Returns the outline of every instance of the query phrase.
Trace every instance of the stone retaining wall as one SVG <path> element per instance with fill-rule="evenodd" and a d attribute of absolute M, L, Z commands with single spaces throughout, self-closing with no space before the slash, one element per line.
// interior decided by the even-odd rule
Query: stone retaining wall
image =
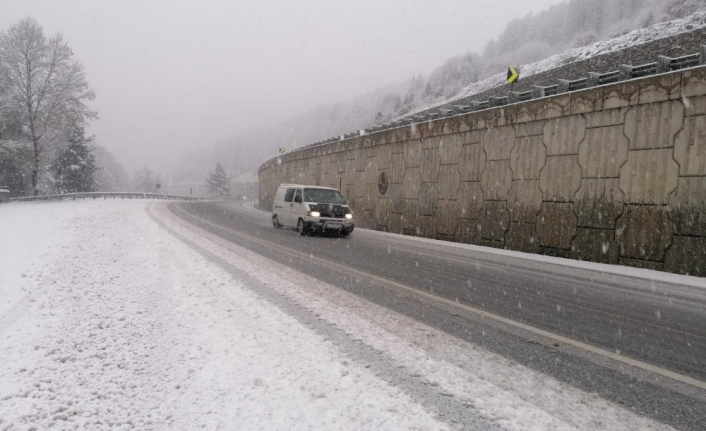
<path fill-rule="evenodd" d="M 270 210 L 277 185 L 287 182 L 338 187 L 351 202 L 359 226 L 392 232 L 577 259 L 634 266 L 702 276 L 706 276 L 706 66 L 531 101 L 389 130 L 295 152 L 264 163 L 259 170 L 260 206 Z"/>

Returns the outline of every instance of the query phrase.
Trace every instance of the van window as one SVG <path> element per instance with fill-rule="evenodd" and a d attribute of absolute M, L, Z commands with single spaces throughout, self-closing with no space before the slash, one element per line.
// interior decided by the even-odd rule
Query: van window
<path fill-rule="evenodd" d="M 309 188 L 304 188 L 304 200 L 307 202 L 325 203 L 342 204 L 346 204 L 346 200 L 340 193 L 338 190 L 327 189 Z"/>
<path fill-rule="evenodd" d="M 285 203 L 286 202 L 292 202 L 295 190 L 294 188 L 290 188 L 289 190 L 288 188 L 284 198 Z"/>
<path fill-rule="evenodd" d="M 294 202 L 299 203 L 303 202 L 302 201 L 302 196 L 301 189 L 297 189 L 294 195 Z"/>

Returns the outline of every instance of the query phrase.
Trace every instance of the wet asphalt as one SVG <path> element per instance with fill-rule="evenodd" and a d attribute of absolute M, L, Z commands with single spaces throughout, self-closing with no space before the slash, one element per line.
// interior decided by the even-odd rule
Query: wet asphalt
<path fill-rule="evenodd" d="M 706 416 L 706 394 L 703 390 L 563 345 L 482 317 L 460 313 L 451 307 L 381 285 L 383 279 L 479 309 L 700 380 L 706 381 L 706 289 L 617 275 L 454 247 L 442 242 L 420 242 L 407 237 L 357 230 L 348 238 L 300 236 L 293 230 L 272 228 L 268 214 L 248 208 L 237 202 L 171 203 L 172 212 L 200 227 L 270 259 L 410 317 L 586 391 L 618 403 L 639 414 L 661 421 L 678 429 L 703 430 Z M 355 272 L 347 272 L 336 267 L 353 268 Z M 321 261 L 333 262 L 336 266 L 324 265 Z"/>

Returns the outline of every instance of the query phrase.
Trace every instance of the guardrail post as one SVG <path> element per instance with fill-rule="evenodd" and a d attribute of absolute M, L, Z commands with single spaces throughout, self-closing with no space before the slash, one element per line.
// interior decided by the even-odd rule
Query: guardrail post
<path fill-rule="evenodd" d="M 558 80 L 557 89 L 557 94 L 568 92 L 570 87 L 570 80 L 560 79 Z"/>
<path fill-rule="evenodd" d="M 471 110 L 474 111 L 475 111 L 481 108 L 480 107 L 483 103 L 484 102 L 472 101 L 470 102 Z"/>
<path fill-rule="evenodd" d="M 706 64 L 706 45 L 701 45 L 700 48 L 699 52 L 700 56 L 699 60 L 699 64 L 702 65 Z"/>
<path fill-rule="evenodd" d="M 620 81 L 631 79 L 633 74 L 633 66 L 629 65 L 622 64 L 618 66 L 619 74 L 619 80 L 622 80 Z"/>
<path fill-rule="evenodd" d="M 512 104 L 513 103 L 518 103 L 520 100 L 520 93 L 515 91 L 510 91 L 508 94 L 508 103 Z"/>
<path fill-rule="evenodd" d="M 671 69 L 671 58 L 662 55 L 658 55 L 657 60 L 657 73 L 665 73 L 670 71 Z"/>
<path fill-rule="evenodd" d="M 494 97 L 490 96 L 488 100 L 489 104 L 488 102 L 489 107 L 496 107 L 503 106 L 506 99 L 507 98 L 501 97 Z"/>
<path fill-rule="evenodd" d="M 534 98 L 540 98 L 545 97 L 545 92 L 544 87 L 540 86 L 533 85 L 531 88 L 532 96 Z"/>
<path fill-rule="evenodd" d="M 595 72 L 589 72 L 587 78 L 587 87 L 593 87 L 599 85 L 600 81 L 600 74 Z"/>

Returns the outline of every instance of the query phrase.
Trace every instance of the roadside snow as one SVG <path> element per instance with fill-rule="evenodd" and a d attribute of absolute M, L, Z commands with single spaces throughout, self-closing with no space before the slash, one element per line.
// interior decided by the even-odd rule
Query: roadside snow
<path fill-rule="evenodd" d="M 0 269 L 0 291 L 2 299 L 0 303 L 0 336 L 5 325 L 3 318 L 9 315 L 11 310 L 20 311 L 19 301 L 27 300 L 27 287 L 34 282 L 33 278 L 38 275 L 37 266 L 44 260 L 44 255 L 57 254 L 71 238 L 71 232 L 60 229 L 62 223 L 77 214 L 76 206 L 62 205 L 17 203 L 0 206 Z"/>
<path fill-rule="evenodd" d="M 12 307 L 23 309 L 20 314 L 3 305 L 0 341 L 0 430 L 37 429 L 147 430 L 236 429 L 242 430 L 321 429 L 448 429 L 399 389 L 380 379 L 362 365 L 349 361 L 333 344 L 256 295 L 152 221 L 145 211 L 148 201 L 83 201 L 45 204 L 16 204 L 0 207 L 0 225 L 6 231 L 0 242 L 0 255 L 3 259 L 0 298 L 12 298 Z"/>

